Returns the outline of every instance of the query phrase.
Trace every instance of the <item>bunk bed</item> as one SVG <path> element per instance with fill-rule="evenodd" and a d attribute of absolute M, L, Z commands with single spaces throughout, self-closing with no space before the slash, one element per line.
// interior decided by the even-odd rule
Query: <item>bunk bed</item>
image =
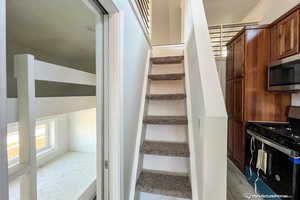
<path fill-rule="evenodd" d="M 15 77 L 17 78 L 18 98 L 7 98 L 7 123 L 19 122 L 20 142 L 19 147 L 20 151 L 19 156 L 19 164 L 9 171 L 10 187 L 10 200 L 22 199 L 20 195 L 26 199 L 37 199 L 48 200 L 73 199 L 88 200 L 94 198 L 96 193 L 96 155 L 89 153 L 68 153 L 41 167 L 38 165 L 36 153 L 35 134 L 35 121 L 40 118 L 94 108 L 96 107 L 96 96 L 60 97 L 36 97 L 35 88 L 35 81 L 44 81 L 74 84 L 92 86 L 96 86 L 96 75 L 89 73 L 66 67 L 44 62 L 36 59 L 33 55 L 26 54 L 15 56 Z"/>

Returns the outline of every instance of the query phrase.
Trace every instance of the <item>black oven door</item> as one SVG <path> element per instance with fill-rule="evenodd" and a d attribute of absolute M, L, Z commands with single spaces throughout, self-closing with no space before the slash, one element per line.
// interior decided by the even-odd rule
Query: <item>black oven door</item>
<path fill-rule="evenodd" d="M 257 158 L 258 150 L 262 148 L 262 143 L 256 139 L 253 146 L 254 151 L 252 155 L 250 150 L 251 148 L 251 136 L 247 135 L 247 153 L 246 158 L 247 166 L 250 167 L 250 161 L 252 157 L 251 167 L 252 171 L 259 175 L 259 178 L 273 191 L 278 195 L 287 195 L 293 198 L 281 198 L 288 200 L 300 200 L 299 191 L 300 193 L 299 176 L 299 165 L 295 164 L 290 158 L 290 157 L 274 148 L 264 144 L 264 148 L 268 155 L 267 164 L 267 168 L 266 173 L 262 171 L 257 172 L 256 164 Z"/>
<path fill-rule="evenodd" d="M 296 60 L 298 61 L 295 61 L 270 67 L 269 69 L 268 76 L 269 81 L 268 86 L 269 90 L 279 90 L 277 91 L 284 90 L 292 90 L 290 91 L 300 90 L 300 60 Z"/>

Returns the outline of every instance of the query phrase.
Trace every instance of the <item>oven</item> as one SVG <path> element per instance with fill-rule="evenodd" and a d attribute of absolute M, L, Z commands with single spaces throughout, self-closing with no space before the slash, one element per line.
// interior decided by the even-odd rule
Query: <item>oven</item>
<path fill-rule="evenodd" d="M 282 60 L 273 62 L 268 69 L 268 90 L 273 91 L 296 91 L 300 90 L 300 54 L 297 54 L 297 55 L 282 59 Z"/>
<path fill-rule="evenodd" d="M 284 147 L 275 143 L 260 135 L 254 132 L 247 130 L 246 153 L 246 173 L 248 180 L 257 190 L 259 194 L 266 195 L 283 195 L 291 197 L 289 198 L 277 198 L 286 200 L 300 200 L 300 165 L 298 157 L 298 153 L 290 149 Z M 267 167 L 266 171 L 261 170 L 257 170 L 256 163 L 257 165 L 258 150 L 263 148 L 268 155 L 267 158 Z"/>

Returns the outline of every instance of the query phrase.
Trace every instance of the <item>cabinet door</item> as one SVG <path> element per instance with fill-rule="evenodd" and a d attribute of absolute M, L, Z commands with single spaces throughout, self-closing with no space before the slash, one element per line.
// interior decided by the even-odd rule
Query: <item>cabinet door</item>
<path fill-rule="evenodd" d="M 299 47 L 299 11 L 297 10 L 286 18 L 282 20 L 282 21 L 278 23 L 279 45 L 278 49 L 279 51 L 279 56 L 282 57 L 280 58 L 285 57 L 298 53 Z"/>
<path fill-rule="evenodd" d="M 234 121 L 233 123 L 234 128 L 233 149 L 233 159 L 237 162 L 238 166 L 241 170 L 243 170 L 245 157 L 245 139 L 244 126 L 242 122 Z"/>
<path fill-rule="evenodd" d="M 233 48 L 233 44 L 232 43 L 228 45 L 227 48 L 226 66 L 226 80 L 230 80 L 232 79 L 234 75 L 233 72 L 234 74 L 233 58 L 234 54 L 233 50 L 234 50 Z"/>
<path fill-rule="evenodd" d="M 244 68 L 245 50 L 245 36 L 246 35 L 242 34 L 234 41 L 234 58 L 233 56 L 234 64 L 234 76 L 235 78 L 244 76 Z"/>
<path fill-rule="evenodd" d="M 231 80 L 226 82 L 226 104 L 227 112 L 229 117 L 233 117 L 234 113 L 234 80 Z"/>
<path fill-rule="evenodd" d="M 239 78 L 234 81 L 234 115 L 235 119 L 239 121 L 243 121 L 243 117 L 244 103 L 244 80 L 243 78 Z"/>
<path fill-rule="evenodd" d="M 278 31 L 278 27 L 279 26 L 275 25 L 270 29 L 270 60 L 271 62 L 275 61 L 279 59 L 278 46 L 279 42 Z"/>
<path fill-rule="evenodd" d="M 233 156 L 234 142 L 234 120 L 231 118 L 229 118 L 228 121 L 228 156 L 231 157 Z"/>

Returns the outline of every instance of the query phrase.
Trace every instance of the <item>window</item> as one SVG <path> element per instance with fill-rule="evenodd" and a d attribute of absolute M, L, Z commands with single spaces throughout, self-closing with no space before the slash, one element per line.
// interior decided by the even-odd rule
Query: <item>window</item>
<path fill-rule="evenodd" d="M 35 134 L 36 138 L 36 150 L 38 155 L 43 154 L 43 153 L 52 149 L 55 147 L 54 141 L 55 129 L 55 121 L 54 119 L 51 119 L 47 120 L 43 120 L 37 121 L 36 126 Z M 8 161 L 10 166 L 15 164 L 18 163 L 19 153 L 19 138 L 18 123 L 8 124 L 7 131 L 8 135 L 7 136 L 7 151 Z"/>

